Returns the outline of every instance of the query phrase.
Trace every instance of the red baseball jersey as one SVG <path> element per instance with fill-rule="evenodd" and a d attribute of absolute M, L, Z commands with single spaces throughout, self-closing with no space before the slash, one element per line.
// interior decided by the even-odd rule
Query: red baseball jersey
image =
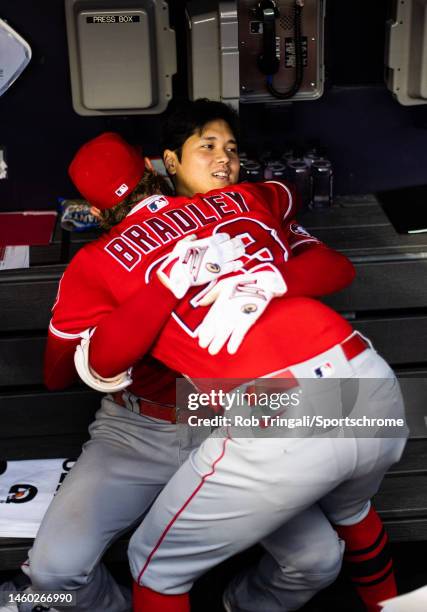
<path fill-rule="evenodd" d="M 309 357 L 309 351 L 325 350 L 351 333 L 351 327 L 338 315 L 317 301 L 302 296 L 320 295 L 346 285 L 349 280 L 346 267 L 347 278 L 336 278 L 332 270 L 324 270 L 323 278 L 313 266 L 312 256 L 304 257 L 306 251 L 316 245 L 316 259 L 332 257 L 334 264 L 339 257 L 349 265 L 346 259 L 325 247 L 295 221 L 295 205 L 290 188 L 280 182 L 270 181 L 265 183 L 233 185 L 224 189 L 196 195 L 192 198 L 156 195 L 146 198 L 134 207 L 125 219 L 108 233 L 79 251 L 68 267 L 61 282 L 50 326 L 50 333 L 61 338 L 75 338 L 85 329 L 96 326 L 110 313 L 143 290 L 147 293 L 155 278 L 156 269 L 178 241 L 191 233 L 201 238 L 220 232 L 241 237 L 246 247 L 245 268 L 249 270 L 262 263 L 271 262 L 281 270 L 288 285 L 287 297 L 274 300 L 255 327 L 262 327 L 269 311 L 278 312 L 276 302 L 281 304 L 281 336 L 290 338 L 292 345 L 283 344 L 283 367 Z M 170 367 L 191 376 L 206 377 L 218 375 L 218 360 L 228 367 L 236 363 L 241 351 L 229 357 L 224 348 L 216 358 L 198 347 L 195 332 L 208 308 L 198 306 L 198 298 L 205 288 L 193 287 L 177 305 L 151 353 Z M 113 362 L 122 353 L 126 355 L 126 337 L 121 337 L 119 344 L 116 337 L 114 354 L 110 354 Z M 165 306 L 152 293 L 150 306 L 154 314 Z M 150 328 L 150 321 L 146 319 L 131 321 L 135 329 Z M 136 386 L 132 390 L 136 393 L 140 388 L 137 368 L 133 373 Z M 301 332 L 297 348 L 293 340 L 295 328 Z M 241 375 L 233 367 L 230 376 Z M 262 375 L 255 367 L 255 375 Z M 292 265 L 293 258 L 299 265 Z"/>

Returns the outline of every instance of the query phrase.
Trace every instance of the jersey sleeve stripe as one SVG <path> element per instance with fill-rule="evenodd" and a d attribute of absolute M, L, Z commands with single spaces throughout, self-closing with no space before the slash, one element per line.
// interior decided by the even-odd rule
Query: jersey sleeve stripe
<path fill-rule="evenodd" d="M 133 207 L 130 211 L 127 216 L 133 215 L 134 214 L 143 208 L 147 205 L 147 200 L 153 199 L 152 198 L 152 196 L 150 196 L 145 198 L 135 205 Z"/>
<path fill-rule="evenodd" d="M 317 244 L 321 244 L 321 241 L 313 237 L 311 238 L 306 238 L 298 241 L 291 244 L 290 245 L 291 250 L 302 244 L 312 242 Z"/>
<path fill-rule="evenodd" d="M 81 338 L 83 333 L 85 330 L 84 329 L 81 333 L 73 334 L 62 332 L 55 328 L 51 321 L 50 320 L 49 327 L 49 331 L 54 335 L 62 339 L 76 339 Z"/>
<path fill-rule="evenodd" d="M 176 322 L 190 337 L 195 338 L 197 337 L 197 329 L 194 331 L 189 328 L 180 318 L 175 312 L 171 312 L 171 316 Z"/>
<path fill-rule="evenodd" d="M 285 220 L 292 209 L 293 205 L 293 200 L 291 191 L 289 190 L 287 186 L 280 182 L 269 180 L 271 181 L 266 181 L 264 182 L 278 185 L 284 189 L 288 196 L 288 207 L 286 211 L 283 216 L 283 220 Z"/>

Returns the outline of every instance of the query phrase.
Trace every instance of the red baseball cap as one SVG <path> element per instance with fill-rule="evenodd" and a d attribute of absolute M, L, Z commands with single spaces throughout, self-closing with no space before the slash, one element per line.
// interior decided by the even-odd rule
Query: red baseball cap
<path fill-rule="evenodd" d="M 134 147 L 125 141 L 118 133 L 106 132 L 86 143 L 77 152 L 70 165 L 68 171 L 72 181 L 83 197 L 93 205 L 100 209 L 105 209 L 115 206 L 127 197 L 136 186 L 144 173 L 145 166 L 144 160 Z"/>

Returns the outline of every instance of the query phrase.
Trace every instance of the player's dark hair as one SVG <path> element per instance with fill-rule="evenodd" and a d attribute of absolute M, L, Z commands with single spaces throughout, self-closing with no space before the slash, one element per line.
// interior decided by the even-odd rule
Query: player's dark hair
<path fill-rule="evenodd" d="M 200 134 L 207 123 L 218 120 L 222 120 L 226 122 L 238 143 L 239 137 L 239 120 L 237 112 L 230 106 L 224 103 L 201 98 L 194 101 L 181 102 L 170 114 L 163 123 L 161 139 L 162 151 L 169 149 L 176 152 L 179 161 L 181 161 L 182 146 L 187 139 L 196 133 Z"/>
<path fill-rule="evenodd" d="M 167 196 L 174 195 L 167 180 L 160 175 L 154 173 L 150 170 L 146 169 L 135 189 L 121 202 L 114 207 L 105 209 L 100 211 L 99 224 L 102 229 L 108 230 L 123 220 L 131 210 L 133 206 L 146 197 L 157 194 L 162 194 Z"/>

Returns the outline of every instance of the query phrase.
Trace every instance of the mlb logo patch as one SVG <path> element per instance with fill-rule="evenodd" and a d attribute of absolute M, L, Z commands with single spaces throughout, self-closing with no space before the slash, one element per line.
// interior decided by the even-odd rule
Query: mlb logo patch
<path fill-rule="evenodd" d="M 154 213 L 159 211 L 160 210 L 164 207 L 168 205 L 168 200 L 161 196 L 156 195 L 150 197 L 145 200 L 144 204 L 148 209 L 149 211 Z"/>
<path fill-rule="evenodd" d="M 115 190 L 115 194 L 119 197 L 120 197 L 126 193 L 129 189 L 128 185 L 127 184 L 123 184 Z"/>
<path fill-rule="evenodd" d="M 320 378 L 330 377 L 333 373 L 334 369 L 333 365 L 329 362 L 324 362 L 326 363 L 322 364 L 316 368 L 314 370 L 315 377 Z"/>

